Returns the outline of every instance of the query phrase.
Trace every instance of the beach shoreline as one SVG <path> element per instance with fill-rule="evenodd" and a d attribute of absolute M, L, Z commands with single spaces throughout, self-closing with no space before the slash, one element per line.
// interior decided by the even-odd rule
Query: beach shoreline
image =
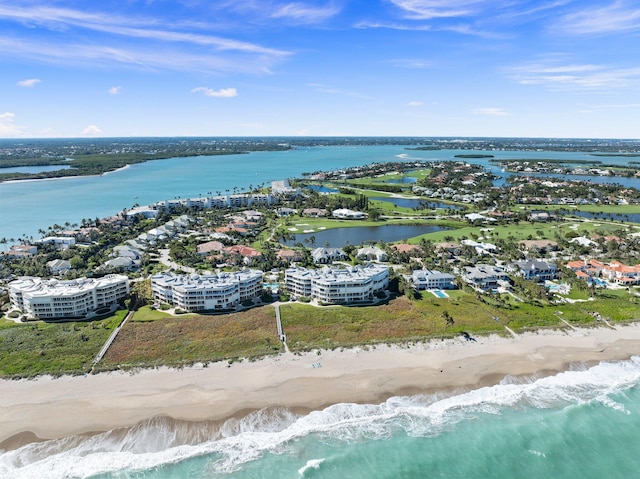
<path fill-rule="evenodd" d="M 0 183 L 9 184 L 20 183 L 35 182 L 39 182 L 61 180 L 79 178 L 88 178 L 104 176 L 126 170 L 126 169 L 130 168 L 131 164 L 128 164 L 119 168 L 91 175 L 70 175 L 57 177 L 37 178 L 14 179 L 10 180 L 0 180 Z M 0 173 L 2 172 L 0 168 Z"/>
<path fill-rule="evenodd" d="M 532 378 L 552 375 L 579 366 L 591 366 L 603 361 L 625 360 L 640 353 L 640 323 L 622 326 L 571 330 L 543 330 L 507 338 L 493 335 L 476 337 L 474 342 L 461 339 L 436 340 L 412 345 L 379 345 L 349 349 L 298 354 L 288 353 L 255 361 L 224 362 L 174 369 L 165 367 L 128 372 L 114 372 L 83 376 L 43 377 L 29 379 L 0 381 L 3 399 L 0 405 L 0 448 L 8 450 L 40 439 L 52 439 L 124 428 L 158 417 L 166 417 L 179 421 L 223 421 L 230 418 L 240 418 L 254 411 L 271 407 L 280 407 L 301 411 L 319 410 L 337 403 L 382 403 L 390 397 L 420 394 L 451 395 L 500 383 L 506 376 Z"/>

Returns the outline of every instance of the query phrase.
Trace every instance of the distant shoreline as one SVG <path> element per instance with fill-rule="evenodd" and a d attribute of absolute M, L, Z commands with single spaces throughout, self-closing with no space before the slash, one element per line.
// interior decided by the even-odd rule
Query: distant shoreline
<path fill-rule="evenodd" d="M 174 369 L 163 367 L 135 372 L 112 372 L 86 376 L 40 377 L 30 380 L 2 380 L 3 400 L 0 406 L 0 448 L 10 449 L 40 438 L 52 439 L 131 426 L 152 418 L 162 416 L 185 421 L 220 421 L 244 416 L 252 411 L 270 407 L 283 407 L 298 411 L 318 410 L 336 403 L 380 403 L 393 396 L 437 393 L 449 395 L 497 384 L 506 376 L 520 377 L 553 375 L 580 364 L 591 366 L 603 361 L 627 360 L 640 352 L 640 324 L 617 325 L 616 329 L 598 328 L 571 330 L 542 330 L 509 338 L 494 336 L 478 336 L 475 342 L 460 339 L 438 340 L 410 346 L 388 346 L 383 344 L 361 348 L 304 353 L 300 355 L 286 353 L 256 361 L 229 364 L 225 362 Z"/>
<path fill-rule="evenodd" d="M 93 175 L 70 175 L 57 177 L 45 178 L 32 178 L 5 180 L 4 181 L 0 180 L 0 183 L 9 184 L 32 182 L 54 181 L 57 180 L 63 180 L 79 178 L 89 178 L 110 175 L 108 174 L 119 172 L 128 169 L 131 165 L 128 164 L 124 166 L 116 169 L 101 173 Z"/>

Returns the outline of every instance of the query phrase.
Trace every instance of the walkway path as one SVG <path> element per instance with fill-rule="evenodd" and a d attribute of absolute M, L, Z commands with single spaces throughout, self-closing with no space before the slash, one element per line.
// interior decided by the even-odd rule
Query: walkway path
<path fill-rule="evenodd" d="M 135 311 L 130 311 L 118 327 L 114 330 L 105 343 L 97 355 L 93 360 L 91 370 L 88 372 L 92 374 L 96 365 L 104 356 L 115 339 L 117 335 L 128 320 L 134 315 Z"/>
<path fill-rule="evenodd" d="M 284 334 L 281 322 L 279 303 L 277 302 L 273 303 L 275 310 L 276 315 L 276 319 L 277 331 L 279 339 L 282 341 L 285 351 L 285 352 L 289 352 L 288 345 L 287 347 L 286 340 L 286 335 Z"/>

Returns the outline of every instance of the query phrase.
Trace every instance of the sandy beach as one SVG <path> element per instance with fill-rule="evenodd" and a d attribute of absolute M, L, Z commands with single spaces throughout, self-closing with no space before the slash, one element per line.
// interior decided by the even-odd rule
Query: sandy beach
<path fill-rule="evenodd" d="M 610 328 L 583 329 L 566 331 L 543 331 L 506 338 L 495 336 L 477 337 L 475 341 L 453 339 L 406 346 L 379 345 L 375 347 L 315 352 L 299 355 L 288 353 L 254 362 L 218 363 L 181 369 L 162 368 L 128 373 L 116 372 L 84 376 L 0 381 L 0 443 L 5 449 L 37 437 L 49 439 L 128 426 L 153 417 L 162 416 L 191 421 L 220 420 L 269 406 L 314 409 L 341 402 L 377 403 L 395 395 L 441 392 L 459 392 L 499 383 L 506 376 L 550 375 L 580 363 L 591 365 L 604 360 L 623 360 L 640 353 L 640 324 Z"/>

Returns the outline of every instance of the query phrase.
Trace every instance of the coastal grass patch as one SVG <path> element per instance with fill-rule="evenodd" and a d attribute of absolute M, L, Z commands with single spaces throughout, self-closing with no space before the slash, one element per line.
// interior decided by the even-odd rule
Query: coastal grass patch
<path fill-rule="evenodd" d="M 607 319 L 616 322 L 627 322 L 640 321 L 640 298 L 630 294 L 623 290 L 611 291 L 613 290 L 602 290 L 597 292 L 593 301 L 580 302 L 575 304 L 584 312 L 591 313 L 598 313 Z"/>
<path fill-rule="evenodd" d="M 56 376 L 66 374 L 82 374 L 90 369 L 92 361 L 111 333 L 122 321 L 128 311 L 122 310 L 105 319 L 96 321 L 55 323 L 33 322 L 15 327 L 0 329 L 0 376 L 5 378 L 32 377 L 45 374 Z"/>
<path fill-rule="evenodd" d="M 493 332 L 502 333 L 502 327 L 492 320 L 489 307 L 483 308 L 472 295 L 463 295 L 457 298 L 436 298 L 432 295 L 423 294 L 419 300 L 411 300 L 404 296 L 391 300 L 388 304 L 375 306 L 336 306 L 321 308 L 308 305 L 294 304 L 280 305 L 281 317 L 289 348 L 293 351 L 304 351 L 317 348 L 328 349 L 366 344 L 423 340 L 437 337 L 454 336 L 463 332 L 487 334 Z M 484 310 L 479 314 L 473 306 L 480 306 Z M 448 324 L 447 314 L 453 321 Z"/>
<path fill-rule="evenodd" d="M 140 367 L 153 367 L 162 365 L 178 366 L 200 362 L 204 363 L 225 360 L 260 357 L 280 352 L 282 346 L 277 334 L 274 309 L 270 307 L 262 307 L 239 313 L 216 316 L 203 316 L 197 315 L 161 318 L 150 322 L 129 322 L 124 326 L 97 369 L 103 370 L 124 369 Z"/>

